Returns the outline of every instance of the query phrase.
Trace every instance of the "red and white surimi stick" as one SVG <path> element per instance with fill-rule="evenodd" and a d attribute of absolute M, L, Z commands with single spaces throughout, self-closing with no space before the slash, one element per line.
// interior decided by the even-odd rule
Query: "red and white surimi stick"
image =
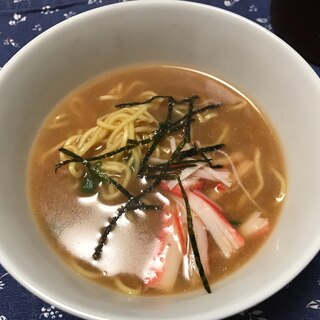
<path fill-rule="evenodd" d="M 244 239 L 232 226 L 224 217 L 220 211 L 219 207 L 211 200 L 199 191 L 196 190 L 188 192 L 188 198 L 190 206 L 192 210 L 202 221 L 218 246 L 226 258 L 230 258 L 233 253 L 244 245 Z"/>
<path fill-rule="evenodd" d="M 192 178 L 182 181 L 183 186 L 185 190 L 194 189 L 201 190 L 203 187 L 203 181 L 195 179 L 190 179 Z M 177 183 L 173 189 L 169 189 L 167 182 L 161 181 L 160 186 L 163 190 L 168 191 L 173 194 L 177 196 L 182 197 L 182 193 L 179 185 Z"/>
<path fill-rule="evenodd" d="M 194 167 L 189 167 L 184 169 L 180 174 L 180 178 L 183 183 L 189 176 L 190 176 L 195 172 L 204 166 L 208 165 L 204 162 L 196 164 Z M 169 190 L 171 190 L 176 186 L 178 185 L 178 181 L 176 180 L 172 180 L 167 183 Z"/>
<path fill-rule="evenodd" d="M 178 272 L 182 259 L 182 255 L 178 244 L 175 238 L 174 231 L 175 231 L 173 217 L 171 213 L 166 210 L 162 211 L 162 229 L 159 236 L 158 245 L 144 272 L 143 279 L 146 288 L 156 288 L 160 290 L 169 291 L 174 287 L 177 278 Z"/>
<path fill-rule="evenodd" d="M 200 218 L 194 216 L 193 219 L 193 226 L 199 252 L 202 265 L 207 276 L 210 274 L 209 260 L 208 249 L 208 240 L 207 231 L 204 224 L 203 223 L 200 219 Z"/>
<path fill-rule="evenodd" d="M 208 243 L 208 236 L 207 231 L 205 226 L 199 217 L 193 215 L 193 226 L 196 238 L 198 248 L 202 265 L 207 276 L 210 274 L 209 260 Z M 179 213 L 180 221 L 184 227 L 185 235 L 185 247 L 187 251 L 188 240 L 187 239 L 188 235 L 185 229 L 185 226 L 187 222 L 186 217 L 186 210 L 184 202 L 182 198 L 176 196 L 172 196 L 172 199 L 176 202 L 177 210 Z M 188 255 L 187 261 L 189 269 L 189 277 L 191 277 L 194 269 L 196 268 L 194 259 L 192 251 Z M 194 266 L 190 266 L 191 263 Z"/>
<path fill-rule="evenodd" d="M 186 231 L 184 223 L 185 219 L 184 213 L 182 212 L 177 204 L 173 204 L 172 206 L 171 204 L 171 209 L 175 234 L 177 235 L 179 242 L 182 255 L 185 255 L 187 251 L 187 240 L 188 242 L 187 235 L 187 231 Z"/>
<path fill-rule="evenodd" d="M 230 172 L 227 170 L 216 170 L 212 168 L 207 166 L 204 166 L 201 168 L 192 175 L 195 177 L 213 181 L 219 181 L 221 182 L 228 187 L 230 187 L 232 183 L 231 179 L 230 178 Z"/>
<path fill-rule="evenodd" d="M 238 231 L 244 236 L 259 235 L 264 235 L 269 232 L 270 228 L 269 222 L 267 218 L 265 218 L 261 217 L 261 212 L 253 212 L 249 217 L 241 226 Z"/>

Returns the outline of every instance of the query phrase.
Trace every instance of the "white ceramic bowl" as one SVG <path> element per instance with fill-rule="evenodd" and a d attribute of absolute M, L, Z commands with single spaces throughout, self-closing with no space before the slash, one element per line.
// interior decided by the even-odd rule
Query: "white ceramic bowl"
<path fill-rule="evenodd" d="M 211 7 L 184 2 L 153 1 L 124 3 L 96 9 L 59 24 L 38 37 L 17 53 L 2 70 L 0 76 L 0 95 L 1 99 L 0 118 L 1 173 L 0 194 L 0 259 L 5 268 L 23 285 L 41 298 L 71 313 L 87 319 L 178 319 L 191 320 L 223 318 L 249 307 L 270 296 L 286 284 L 304 268 L 320 248 L 320 178 L 319 166 L 320 160 L 320 109 L 320 83 L 317 76 L 300 56 L 283 42 L 266 30 L 236 15 Z M 289 193 L 279 223 L 268 241 L 256 256 L 244 267 L 225 280 L 213 286 L 213 294 L 194 293 L 175 297 L 129 297 L 110 291 L 73 274 L 48 247 L 33 220 L 27 204 L 25 188 L 25 169 L 30 146 L 42 121 L 56 103 L 72 89 L 101 73 L 116 67 L 145 62 L 161 62 L 188 66 L 219 77 L 232 84 L 253 99 L 269 117 L 280 136 L 286 158 L 289 178 Z"/>

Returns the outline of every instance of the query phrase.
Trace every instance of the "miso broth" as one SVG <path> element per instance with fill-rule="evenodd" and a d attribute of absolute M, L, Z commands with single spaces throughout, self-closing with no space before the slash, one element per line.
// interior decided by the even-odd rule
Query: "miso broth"
<path fill-rule="evenodd" d="M 276 133 L 264 116 L 250 100 L 231 86 L 213 77 L 194 70 L 172 66 L 147 65 L 114 71 L 91 81 L 73 91 L 58 104 L 49 115 L 40 129 L 32 147 L 28 165 L 27 186 L 31 208 L 41 229 L 53 248 L 74 271 L 100 284 L 131 294 L 172 294 L 202 288 L 204 281 L 199 275 L 199 261 L 196 262 L 195 244 L 190 241 L 190 214 L 203 272 L 210 284 L 229 275 L 253 256 L 270 234 L 278 218 L 286 191 L 286 176 L 283 157 Z M 129 205 L 130 197 L 137 197 L 155 182 L 155 188 Z M 109 157 L 94 159 L 100 155 L 120 149 L 124 150 Z M 120 104 L 146 101 L 146 103 L 116 107 Z M 118 189 L 110 184 L 109 177 L 119 185 Z M 112 227 L 103 238 L 113 217 Z M 188 212 L 184 193 L 191 208 Z M 71 153 L 58 152 L 61 147 Z M 60 162 L 61 166 L 55 171 L 55 166 Z"/>

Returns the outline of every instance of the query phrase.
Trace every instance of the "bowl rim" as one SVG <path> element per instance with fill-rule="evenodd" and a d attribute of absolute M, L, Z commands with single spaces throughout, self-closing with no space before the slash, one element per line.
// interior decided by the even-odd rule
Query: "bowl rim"
<path fill-rule="evenodd" d="M 297 63 L 304 67 L 305 71 L 318 82 L 320 89 L 320 80 L 317 74 L 311 67 L 294 49 L 281 39 L 270 31 L 245 17 L 227 10 L 210 5 L 200 3 L 185 1 L 163 0 L 155 0 L 153 1 L 135 1 L 110 4 L 83 12 L 76 15 L 67 20 L 60 22 L 41 33 L 29 42 L 15 54 L 11 58 L 3 67 L 0 74 L 0 82 L 9 73 L 12 66 L 31 49 L 40 42 L 44 41 L 57 31 L 62 29 L 66 26 L 87 18 L 87 17 L 96 15 L 97 12 L 117 10 L 120 8 L 162 6 L 187 7 L 202 8 L 206 10 L 230 17 L 234 20 L 241 23 L 249 24 L 251 28 L 255 28 L 259 32 L 263 32 L 266 36 L 279 43 L 290 54 L 294 56 Z M 269 284 L 262 290 L 255 295 L 229 306 L 229 310 L 223 314 L 223 317 L 228 317 L 253 306 L 268 298 L 277 292 L 298 275 L 311 261 L 317 254 L 320 248 L 320 234 L 314 240 L 315 245 L 307 248 L 302 257 L 300 257 L 299 261 L 284 273 L 274 282 Z M 20 269 L 8 258 L 1 253 L 0 258 L 2 266 L 9 272 L 11 276 L 30 292 L 46 302 L 52 304 L 69 313 L 76 316 L 94 320 L 100 320 L 107 319 L 108 315 L 103 318 L 89 314 L 87 312 L 78 310 L 73 307 L 66 305 L 63 301 L 55 299 L 48 294 L 40 287 L 26 279 Z M 112 318 L 122 320 L 127 319 L 126 317 L 117 315 Z M 192 315 L 183 319 L 195 319 Z M 210 315 L 206 315 L 203 319 L 209 319 Z M 163 319 L 155 317 L 154 319 Z"/>

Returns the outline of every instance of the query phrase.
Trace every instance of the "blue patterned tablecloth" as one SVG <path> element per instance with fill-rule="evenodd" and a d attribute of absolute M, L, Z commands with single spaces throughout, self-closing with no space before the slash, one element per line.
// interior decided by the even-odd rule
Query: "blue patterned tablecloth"
<path fill-rule="evenodd" d="M 0 68 L 23 46 L 42 32 L 59 22 L 85 11 L 98 7 L 118 2 L 114 0 L 0 0 Z M 227 320 L 320 320 L 320 254 L 318 254 L 305 270 L 294 280 L 279 292 L 270 298 L 252 308 L 230 318 Z M 74 317 L 42 301 L 27 291 L 15 281 L 0 264 L 0 320 L 25 320 L 48 319 L 80 320 Z M 244 16 L 272 31 L 269 12 L 270 0 L 204 0 L 196 1 L 226 9 Z M 311 65 L 318 74 L 320 77 L 320 66 Z"/>

